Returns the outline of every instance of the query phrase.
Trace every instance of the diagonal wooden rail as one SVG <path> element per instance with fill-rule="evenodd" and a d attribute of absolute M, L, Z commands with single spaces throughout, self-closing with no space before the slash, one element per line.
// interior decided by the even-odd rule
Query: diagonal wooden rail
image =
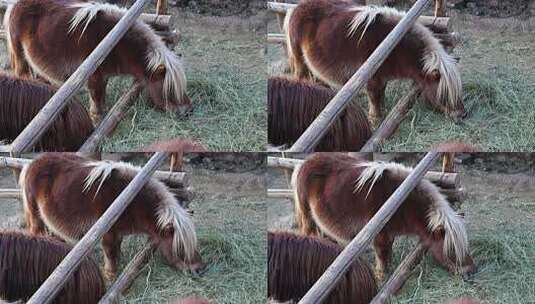
<path fill-rule="evenodd" d="M 416 21 L 418 17 L 422 14 L 427 5 L 434 0 L 418 0 L 407 13 L 381 43 L 367 60 L 340 90 L 319 115 L 289 150 L 289 152 L 308 152 L 312 151 L 354 96 L 360 91 L 376 72 L 388 56 Z"/>
<path fill-rule="evenodd" d="M 121 19 L 77 69 L 52 97 L 41 110 L 12 143 L 11 150 L 14 153 L 20 153 L 30 151 L 46 132 L 74 94 L 80 89 L 100 65 L 141 14 L 145 6 L 150 0 L 136 0 Z"/>
<path fill-rule="evenodd" d="M 440 156 L 440 153 L 434 152 L 429 152 L 425 156 L 408 176 L 366 225 L 343 250 L 335 260 L 312 287 L 299 302 L 299 304 L 321 303 L 327 297 L 355 260 L 369 245 L 373 239 L 381 230 L 401 205 L 409 194 L 424 177 L 426 173 Z"/>
<path fill-rule="evenodd" d="M 68 254 L 52 273 L 29 300 L 27 304 L 46 304 L 52 302 L 58 293 L 86 256 L 93 250 L 97 243 L 101 238 L 113 225 L 125 210 L 142 188 L 150 179 L 155 171 L 163 162 L 168 157 L 166 153 L 159 152 L 154 154 L 148 162 L 114 201 L 104 213 Z"/>

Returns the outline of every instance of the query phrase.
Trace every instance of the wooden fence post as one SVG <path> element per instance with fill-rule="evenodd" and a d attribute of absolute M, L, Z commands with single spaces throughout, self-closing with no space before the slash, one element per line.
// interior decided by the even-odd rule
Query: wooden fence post
<path fill-rule="evenodd" d="M 49 128 L 66 105 L 68 100 L 80 89 L 105 59 L 114 47 L 139 17 L 149 0 L 137 0 L 114 27 L 98 45 L 95 49 L 52 97 L 41 110 L 14 141 L 11 146 L 12 151 L 18 153 L 25 152 L 31 150 Z"/>
<path fill-rule="evenodd" d="M 373 239 L 380 231 L 397 210 L 401 204 L 423 178 L 425 174 L 431 167 L 439 157 L 441 153 L 433 152 L 429 152 L 419 163 L 416 167 L 402 183 L 366 225 L 342 251 L 335 260 L 312 287 L 299 302 L 299 304 L 321 303 L 326 298 L 358 256 L 366 249 Z"/>
<path fill-rule="evenodd" d="M 151 176 L 167 157 L 166 153 L 159 152 L 154 154 L 148 162 L 114 201 L 110 206 L 78 243 L 74 247 L 29 300 L 27 304 L 46 304 L 51 302 L 77 268 L 81 262 L 93 249 L 101 238 L 113 225 L 146 183 L 150 180 Z"/>
<path fill-rule="evenodd" d="M 417 20 L 431 0 L 418 0 L 408 12 L 382 42 L 372 54 L 335 96 L 290 149 L 289 152 L 310 152 L 319 142 L 334 122 L 349 103 L 353 96 L 359 92 L 375 73 L 402 38 Z"/>

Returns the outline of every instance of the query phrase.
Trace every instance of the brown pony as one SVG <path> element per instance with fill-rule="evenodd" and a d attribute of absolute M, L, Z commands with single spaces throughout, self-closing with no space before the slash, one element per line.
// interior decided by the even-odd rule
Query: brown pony
<path fill-rule="evenodd" d="M 278 302 L 299 301 L 332 263 L 342 250 L 340 246 L 329 241 L 311 237 L 300 236 L 289 232 L 268 232 L 268 297 Z M 369 303 L 377 292 L 376 282 L 368 263 L 359 257 L 351 266 L 329 296 L 324 302 L 332 304 L 359 303 Z"/>
<path fill-rule="evenodd" d="M 347 244 L 368 222 L 410 173 L 412 169 L 396 163 L 369 162 L 359 158 L 339 153 L 315 153 L 293 172 L 292 183 L 295 193 L 295 206 L 297 222 L 303 233 L 309 235 L 320 231 L 343 244 Z M 436 186 L 424 178 L 414 189 L 373 241 L 376 255 L 376 274 L 380 281 L 384 279 L 391 257 L 393 241 L 398 235 L 416 235 L 429 249 L 432 255 L 440 265 L 452 272 L 466 274 L 474 272 L 476 268 L 469 253 L 467 234 L 462 218 L 453 211 L 449 203 Z"/>
<path fill-rule="evenodd" d="M 356 5 L 344 0 L 304 0 L 286 15 L 285 27 L 290 65 L 291 69 L 298 78 L 307 77 L 309 73 L 324 82 L 336 88 L 342 87 L 360 67 L 402 18 L 405 14 L 392 8 Z M 421 91 L 425 99 L 436 109 L 449 115 L 452 119 L 459 120 L 466 115 L 462 99 L 462 83 L 457 61 L 453 56 L 449 55 L 434 34 L 423 25 L 416 23 L 404 37 L 367 84 L 367 91 L 369 99 L 369 116 L 373 123 L 377 124 L 381 116 L 381 107 L 387 82 L 393 79 L 412 79 Z"/>
<path fill-rule="evenodd" d="M 19 0 L 16 4 L 8 6 L 4 19 L 12 67 L 18 76 L 27 76 L 31 73 L 30 68 L 36 73 L 55 84 L 60 84 L 70 77 L 83 61 L 94 49 L 125 13 L 125 9 L 109 4 L 72 0 Z M 88 80 L 88 86 L 92 100 L 90 112 L 96 122 L 100 120 L 104 112 L 106 87 L 108 77 L 118 75 L 130 75 L 144 84 L 155 107 L 162 110 L 186 112 L 190 110 L 191 104 L 186 92 L 186 80 L 181 59 L 168 49 L 160 37 L 146 24 L 138 20 L 134 24 L 95 72 Z"/>
<path fill-rule="evenodd" d="M 52 87 L 43 83 L 33 80 L 22 79 L 6 74 L 0 73 L 0 140 L 13 141 L 23 130 L 38 113 L 55 92 Z M 36 150 L 47 151 L 77 151 L 94 130 L 89 115 L 86 110 L 79 101 L 73 98 L 35 147 Z"/>
<path fill-rule="evenodd" d="M 106 161 L 95 161 L 77 156 L 73 154 L 47 153 L 37 158 L 30 164 L 23 168 L 19 182 L 23 192 L 24 213 L 28 227 L 33 234 L 45 234 L 45 225 L 55 234 L 68 241 L 79 239 L 86 233 L 137 174 L 140 169 L 129 164 Z M 162 182 L 153 177 L 135 197 L 129 206 L 110 230 L 103 236 L 102 243 L 105 261 L 104 273 L 107 280 L 115 277 L 120 256 L 120 246 L 123 236 L 133 234 L 145 234 L 157 245 L 165 260 L 170 266 L 181 269 L 188 269 L 195 272 L 201 270 L 204 266 L 197 250 L 197 240 L 193 222 L 187 211 L 183 209 L 177 200 Z"/>
<path fill-rule="evenodd" d="M 335 94 L 333 90 L 305 80 L 293 80 L 282 77 L 273 77 L 268 79 L 268 142 L 275 146 L 286 145 L 291 146 L 302 134 L 313 121 L 318 116 Z M 371 136 L 371 127 L 364 112 L 356 103 L 352 103 L 345 109 L 331 128 L 316 147 L 316 151 L 358 151 Z"/>
<path fill-rule="evenodd" d="M 0 299 L 8 301 L 26 301 L 31 297 L 65 257 L 73 247 L 48 237 L 36 236 L 31 236 L 21 232 L 0 230 Z M 63 303 L 68 304 L 74 303 L 87 304 L 96 304 L 105 292 L 105 285 L 96 261 L 92 257 L 87 257 L 82 260 L 81 264 L 66 283 L 53 302 L 57 304 Z"/>

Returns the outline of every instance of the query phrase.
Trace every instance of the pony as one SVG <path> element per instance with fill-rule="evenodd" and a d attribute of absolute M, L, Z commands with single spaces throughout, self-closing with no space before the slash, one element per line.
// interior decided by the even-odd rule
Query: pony
<path fill-rule="evenodd" d="M 403 17 L 405 13 L 392 8 L 384 7 L 356 5 L 344 0 L 302 0 L 294 10 L 288 11 L 284 23 L 288 56 L 291 69 L 297 78 L 307 78 L 309 74 L 335 88 L 343 86 L 368 58 Z M 394 49 L 367 84 L 366 88 L 369 104 L 369 117 L 373 124 L 377 125 L 382 115 L 381 107 L 387 82 L 394 79 L 412 79 L 427 102 L 435 109 L 445 113 L 455 121 L 459 121 L 467 115 L 462 101 L 462 84 L 457 59 L 448 53 L 429 29 L 419 23 L 415 23 Z"/>
<path fill-rule="evenodd" d="M 187 139 L 178 138 L 174 138 L 174 139 L 156 142 L 148 146 L 141 149 L 141 152 L 171 152 L 171 158 L 170 171 L 181 171 L 183 164 L 183 153 L 192 153 L 207 152 L 208 150 L 205 146 L 198 142 Z"/>
<path fill-rule="evenodd" d="M 20 0 L 8 6 L 4 19 L 7 42 L 12 67 L 18 76 L 29 76 L 32 70 L 52 83 L 59 85 L 70 77 L 87 56 L 92 52 L 105 36 L 115 26 L 126 10 L 111 4 L 72 0 Z M 181 59 L 170 50 L 151 27 L 138 19 L 88 80 L 87 84 L 91 98 L 90 114 L 95 122 L 99 122 L 104 112 L 106 88 L 109 76 L 130 75 L 145 86 L 153 104 L 158 110 L 185 113 L 192 109 L 191 103 L 186 93 L 186 79 Z"/>
<path fill-rule="evenodd" d="M 269 144 L 278 146 L 283 145 L 291 146 L 302 134 L 325 107 L 336 93 L 331 89 L 313 83 L 305 80 L 295 80 L 282 77 L 271 77 L 268 81 L 268 140 Z M 363 110 L 355 103 L 351 103 L 342 113 L 325 136 L 316 147 L 316 151 L 358 151 L 367 141 L 372 136 L 371 127 Z"/>
<path fill-rule="evenodd" d="M 278 302 L 299 301 L 332 263 L 342 250 L 340 246 L 332 242 L 320 238 L 302 236 L 288 232 L 274 232 L 268 231 L 268 297 Z M 347 303 L 369 303 L 377 293 L 377 285 L 373 274 L 367 262 L 357 257 L 324 303 L 338 304 Z"/>
<path fill-rule="evenodd" d="M 396 163 L 370 162 L 359 157 L 338 153 L 316 153 L 309 157 L 301 166 L 297 167 L 292 176 L 292 185 L 294 192 L 296 221 L 304 235 L 313 235 L 321 232 L 340 243 L 345 245 L 363 228 L 411 172 L 412 168 Z M 438 187 L 426 179 L 420 181 L 385 226 L 374 239 L 373 245 L 376 258 L 375 274 L 382 282 L 389 267 L 394 239 L 401 235 L 415 235 L 428 247 L 431 254 L 440 265 L 449 271 L 467 275 L 476 271 L 476 267 L 469 252 L 467 233 L 462 216 L 456 214 L 446 199 L 439 191 Z"/>
<path fill-rule="evenodd" d="M 72 247 L 60 241 L 47 237 L 30 235 L 19 231 L 0 230 L 0 299 L 11 302 L 21 300 L 25 302 L 34 294 L 70 251 Z M 52 303 L 61 304 L 68 304 L 72 303 L 89 304 L 97 303 L 104 294 L 106 290 L 103 278 L 96 262 L 92 257 L 85 257 Z"/>
<path fill-rule="evenodd" d="M 13 141 L 24 129 L 38 113 L 41 109 L 54 94 L 55 92 L 54 88 L 46 84 L 33 80 L 18 78 L 8 74 L 0 73 L 0 140 Z M 34 150 L 49 151 L 77 151 L 94 130 L 89 115 L 86 110 L 76 98 L 72 98 L 66 107 L 36 145 Z"/>
<path fill-rule="evenodd" d="M 106 161 L 97 161 L 66 153 L 44 153 L 22 169 L 19 181 L 22 191 L 24 211 L 27 226 L 32 234 L 44 234 L 46 226 L 53 234 L 71 243 L 79 239 L 87 232 L 139 172 L 139 168 L 126 163 Z M 167 264 L 178 269 L 187 269 L 195 273 L 200 271 L 205 267 L 197 250 L 197 240 L 194 225 L 190 216 L 164 184 L 155 178 L 151 178 L 121 215 L 113 226 L 103 237 L 101 242 L 104 254 L 104 276 L 109 280 L 115 278 L 120 257 L 120 247 L 123 236 L 134 234 L 145 234 L 157 247 Z"/>

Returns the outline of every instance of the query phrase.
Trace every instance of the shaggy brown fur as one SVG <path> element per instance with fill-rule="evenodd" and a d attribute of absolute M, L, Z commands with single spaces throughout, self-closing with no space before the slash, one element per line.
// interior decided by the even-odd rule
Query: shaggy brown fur
<path fill-rule="evenodd" d="M 177 300 L 174 304 L 210 304 L 210 301 L 206 299 L 197 297 L 195 296 Z"/>
<path fill-rule="evenodd" d="M 66 153 L 45 153 L 33 160 L 31 164 L 24 167 L 20 177 L 20 185 L 23 191 L 24 213 L 29 230 L 34 234 L 45 234 L 45 225 L 56 235 L 71 242 L 81 238 L 101 216 L 132 180 L 140 169 L 124 163 L 97 161 Z M 104 271 L 105 277 L 110 280 L 116 276 L 120 255 L 120 246 L 124 236 L 135 234 L 145 234 L 156 245 L 167 263 L 174 268 L 197 271 L 205 267 L 198 252 L 193 221 L 164 184 L 152 177 L 135 197 L 113 226 L 102 238 L 105 264 Z"/>
<path fill-rule="evenodd" d="M 448 153 L 473 153 L 482 152 L 482 151 L 481 147 L 471 144 L 461 142 L 451 141 L 452 142 L 447 142 L 438 144 L 432 147 L 431 149 L 432 151 Z"/>
<path fill-rule="evenodd" d="M 401 19 L 403 14 L 392 9 L 357 5 L 345 0 L 302 0 L 296 8 L 286 16 L 285 27 L 290 67 L 296 77 L 305 78 L 311 75 L 336 88 L 342 87 L 370 56 Z M 376 125 L 382 116 L 382 105 L 387 82 L 394 79 L 412 79 L 421 91 L 426 101 L 436 109 L 449 115 L 452 119 L 459 120 L 466 114 L 462 100 L 462 85 L 455 58 L 448 54 L 430 30 L 417 22 L 401 40 L 367 84 L 367 91 L 369 99 L 369 118 Z M 355 20 L 362 21 L 355 23 L 356 27 L 351 27 Z"/>
<path fill-rule="evenodd" d="M 268 232 L 268 297 L 278 302 L 293 301 L 298 302 L 332 263 L 342 250 L 340 246 L 328 241 L 312 237 L 301 236 L 287 232 Z M 377 292 L 377 286 L 373 274 L 368 264 L 362 259 L 358 258 L 351 266 L 329 296 L 323 303 L 338 304 L 348 303 L 361 304 L 369 303 Z"/>
<path fill-rule="evenodd" d="M 53 239 L 46 237 L 31 236 L 21 232 L 0 230 L 0 298 L 8 301 L 27 300 L 31 297 L 65 257 L 73 247 Z M 81 264 L 68 281 L 52 303 L 61 304 L 70 304 L 74 303 L 87 304 L 96 304 L 105 292 L 105 285 L 97 264 L 91 257 L 87 257 L 82 260 Z"/>
<path fill-rule="evenodd" d="M 293 80 L 283 77 L 273 77 L 268 80 L 268 140 L 269 144 L 277 146 L 285 145 L 290 146 L 296 141 L 336 94 L 334 90 L 303 80 Z M 358 151 L 372 135 L 371 128 L 364 111 L 355 103 L 351 103 L 341 114 L 316 147 L 315 151 Z"/>
<path fill-rule="evenodd" d="M 0 72 L 0 141 L 13 141 L 23 130 L 37 114 L 41 109 L 54 94 L 55 90 L 50 86 L 37 81 L 17 78 Z M 79 101 L 73 98 L 44 135 L 40 141 L 35 145 L 35 150 L 44 151 L 77 151 L 94 130 L 89 115 L 86 110 Z"/>
<path fill-rule="evenodd" d="M 482 303 L 478 300 L 473 298 L 467 297 L 461 297 L 463 298 L 454 299 L 447 302 L 446 304 L 479 304 Z"/>
<path fill-rule="evenodd" d="M 410 168 L 399 165 L 365 161 L 361 158 L 357 158 L 340 153 L 316 153 L 309 157 L 294 174 L 292 182 L 296 196 L 295 206 L 297 222 L 302 232 L 306 235 L 316 234 L 318 230 L 345 245 L 363 228 L 399 186 L 410 172 Z M 376 275 L 382 281 L 388 271 L 394 239 L 400 235 L 415 235 L 429 247 L 430 252 L 440 265 L 453 272 L 470 273 L 476 269 L 468 250 L 468 242 L 463 221 L 451 208 L 436 186 L 426 180 L 422 180 L 411 193 L 374 240 L 374 245 L 376 256 Z M 358 187 L 362 181 L 362 188 Z"/>
<path fill-rule="evenodd" d="M 30 76 L 31 70 L 55 84 L 60 84 L 68 79 L 117 23 L 124 13 L 120 8 L 95 2 L 72 0 L 20 0 L 7 10 L 4 25 L 8 33 L 7 37 L 12 66 L 17 76 Z M 107 80 L 111 77 L 121 75 L 132 76 L 146 87 L 152 103 L 158 110 L 184 113 L 191 109 L 191 103 L 185 91 L 186 81 L 181 61 L 163 42 L 149 26 L 137 20 L 88 80 L 88 87 L 92 100 L 90 112 L 95 122 L 99 122 L 104 113 Z M 94 13 L 94 19 L 80 18 L 74 18 L 81 9 L 72 5 L 91 7 L 99 12 L 91 11 L 86 16 Z M 72 23 L 76 19 L 81 22 Z"/>

